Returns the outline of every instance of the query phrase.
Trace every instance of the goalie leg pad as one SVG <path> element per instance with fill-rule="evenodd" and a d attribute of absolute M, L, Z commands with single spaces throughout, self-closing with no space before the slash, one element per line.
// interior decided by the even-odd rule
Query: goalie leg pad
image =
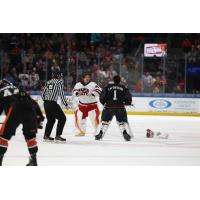
<path fill-rule="evenodd" d="M 86 119 L 87 118 L 83 119 L 83 113 L 79 110 L 77 109 L 75 112 L 75 127 L 76 127 L 75 131 L 75 135 L 79 136 L 83 136 L 85 135 L 86 127 Z"/>
<path fill-rule="evenodd" d="M 100 113 L 98 107 L 96 109 L 92 110 L 88 113 L 89 117 L 94 128 L 94 130 L 93 134 L 96 135 L 98 126 L 99 126 L 100 122 L 99 117 Z"/>

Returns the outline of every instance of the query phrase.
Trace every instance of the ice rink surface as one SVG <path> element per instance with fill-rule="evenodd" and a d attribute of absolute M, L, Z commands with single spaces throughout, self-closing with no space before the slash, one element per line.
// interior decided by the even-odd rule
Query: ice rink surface
<path fill-rule="evenodd" d="M 38 165 L 42 166 L 81 165 L 174 165 L 200 165 L 200 118 L 196 117 L 178 117 L 156 116 L 129 116 L 129 121 L 135 138 L 130 142 L 125 142 L 121 135 L 115 119 L 111 124 L 107 133 L 102 141 L 94 141 L 93 130 L 89 121 L 88 120 L 88 125 L 86 137 L 74 137 L 74 115 L 67 115 L 67 120 L 63 136 L 67 138 L 67 143 L 63 144 L 51 143 L 47 143 L 42 141 L 44 130 L 39 130 L 37 136 L 39 149 L 38 158 Z M 17 131 L 17 135 L 13 137 L 9 143 L 9 147 L 4 159 L 3 165 L 10 166 L 22 166 L 26 164 L 28 160 L 28 153 L 21 129 L 21 125 Z M 145 138 L 147 128 L 164 133 L 170 134 L 168 139 L 149 138 Z M 55 125 L 52 135 L 53 137 L 55 134 Z M 1 123 L 5 117 L 1 115 Z"/>

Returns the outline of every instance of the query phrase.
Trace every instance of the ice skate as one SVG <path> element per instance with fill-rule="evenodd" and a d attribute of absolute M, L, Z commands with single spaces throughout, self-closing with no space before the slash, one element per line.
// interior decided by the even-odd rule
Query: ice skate
<path fill-rule="evenodd" d="M 0 166 L 2 166 L 3 158 L 3 156 L 0 156 Z"/>
<path fill-rule="evenodd" d="M 53 138 L 49 136 L 44 136 L 43 139 L 44 142 L 54 142 L 54 138 Z"/>
<path fill-rule="evenodd" d="M 25 166 L 39 166 L 37 164 L 37 160 L 35 155 L 32 155 L 29 159 L 29 163 Z"/>
<path fill-rule="evenodd" d="M 62 136 L 56 136 L 55 138 L 55 142 L 58 143 L 65 143 L 66 141 L 66 139 L 61 137 Z"/>
<path fill-rule="evenodd" d="M 131 140 L 131 136 L 126 132 L 126 129 L 123 133 L 123 136 L 126 141 L 130 141 Z"/>
<path fill-rule="evenodd" d="M 103 131 L 100 131 L 98 135 L 95 136 L 95 140 L 101 140 L 103 137 Z"/>

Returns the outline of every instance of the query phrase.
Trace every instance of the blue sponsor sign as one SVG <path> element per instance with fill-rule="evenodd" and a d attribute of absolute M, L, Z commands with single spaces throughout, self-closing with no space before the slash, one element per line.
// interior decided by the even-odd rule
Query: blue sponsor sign
<path fill-rule="evenodd" d="M 170 107 L 171 107 L 172 103 L 170 101 L 163 99 L 156 99 L 151 101 L 150 100 L 149 105 L 152 107 L 158 109 L 166 109 Z"/>

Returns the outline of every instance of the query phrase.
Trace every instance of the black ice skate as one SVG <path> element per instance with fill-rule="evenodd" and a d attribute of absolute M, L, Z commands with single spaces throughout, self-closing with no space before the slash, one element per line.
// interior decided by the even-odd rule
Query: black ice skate
<path fill-rule="evenodd" d="M 103 131 L 101 130 L 98 135 L 95 136 L 95 140 L 101 140 L 103 137 Z"/>
<path fill-rule="evenodd" d="M 44 136 L 43 139 L 44 142 L 53 142 L 54 140 L 55 139 L 49 136 Z"/>
<path fill-rule="evenodd" d="M 0 166 L 2 166 L 3 159 L 3 155 L 0 155 Z"/>
<path fill-rule="evenodd" d="M 131 140 L 131 136 L 125 131 L 127 130 L 124 130 L 123 135 L 123 136 L 126 141 L 130 141 Z"/>
<path fill-rule="evenodd" d="M 29 157 L 29 163 L 25 166 L 37 166 L 37 162 L 36 155 L 31 155 L 30 159 Z"/>
<path fill-rule="evenodd" d="M 56 136 L 55 138 L 55 142 L 58 143 L 65 143 L 66 141 L 66 139 L 61 137 L 62 136 Z"/>

